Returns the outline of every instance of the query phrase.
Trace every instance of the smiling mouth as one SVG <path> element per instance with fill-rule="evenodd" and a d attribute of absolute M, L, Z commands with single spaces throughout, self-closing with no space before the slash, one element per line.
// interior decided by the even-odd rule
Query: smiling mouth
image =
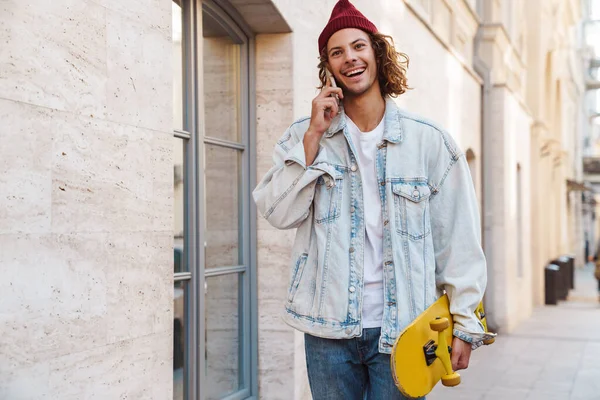
<path fill-rule="evenodd" d="M 352 78 L 360 76 L 366 69 L 366 67 L 357 67 L 359 68 L 354 68 L 342 74 L 346 77 Z"/>

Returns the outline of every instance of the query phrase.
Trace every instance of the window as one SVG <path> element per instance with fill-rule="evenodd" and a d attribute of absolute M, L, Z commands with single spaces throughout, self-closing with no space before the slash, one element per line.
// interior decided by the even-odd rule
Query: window
<path fill-rule="evenodd" d="M 510 40 L 514 40 L 514 30 L 513 32 L 514 24 L 514 16 L 513 5 L 512 1 L 509 1 L 502 4 L 504 16 L 503 14 L 503 21 L 505 28 Z"/>
<path fill-rule="evenodd" d="M 225 2 L 208 0 L 181 0 L 173 2 L 174 98 L 174 274 L 175 278 L 174 297 L 173 400 L 244 399 L 256 395 L 256 371 L 255 340 L 251 330 L 253 314 L 251 307 L 255 294 L 251 292 L 255 278 L 251 246 L 254 236 L 250 215 L 250 189 L 249 66 L 251 37 L 248 31 L 233 20 Z"/>
<path fill-rule="evenodd" d="M 427 21 L 427 23 L 431 23 L 432 11 L 432 0 L 410 0 L 408 3 L 412 6 L 414 11 L 425 21 Z"/>
<path fill-rule="evenodd" d="M 466 2 L 472 10 L 476 12 L 477 8 L 477 0 L 466 0 Z"/>
<path fill-rule="evenodd" d="M 432 8 L 431 0 L 417 0 L 417 3 L 427 15 L 431 15 L 431 6 Z"/>

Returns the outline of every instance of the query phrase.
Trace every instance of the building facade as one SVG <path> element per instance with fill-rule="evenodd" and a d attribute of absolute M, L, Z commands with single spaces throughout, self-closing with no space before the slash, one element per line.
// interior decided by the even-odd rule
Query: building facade
<path fill-rule="evenodd" d="M 586 9 L 582 32 L 582 38 L 584 53 L 584 74 L 586 82 L 586 91 L 584 120 L 587 124 L 587 128 L 584 132 L 584 146 L 583 150 L 584 160 L 583 164 L 584 172 L 584 178 L 587 184 L 593 188 L 595 193 L 600 192 L 600 2 L 596 0 L 588 0 L 583 3 Z M 591 227 L 591 233 L 586 236 L 586 253 L 588 257 L 593 257 L 600 250 L 598 233 L 600 229 L 600 220 L 596 217 L 599 211 L 598 206 L 598 197 L 593 193 L 587 193 L 584 200 L 584 220 L 587 226 Z"/>
<path fill-rule="evenodd" d="M 0 192 L 1 302 L 0 398 L 12 399 L 280 399 L 309 399 L 302 337 L 279 320 L 290 276 L 288 263 L 294 231 L 278 231 L 257 215 L 250 196 L 257 180 L 270 168 L 272 148 L 291 122 L 310 113 L 310 104 L 317 92 L 317 40 L 336 0 L 134 0 L 0 2 Z M 594 213 L 583 203 L 582 143 L 590 125 L 583 105 L 586 89 L 578 35 L 583 11 L 578 0 L 354 0 L 354 4 L 411 59 L 407 78 L 412 89 L 397 99 L 398 105 L 435 121 L 448 130 L 466 154 L 481 207 L 483 245 L 488 259 L 489 282 L 485 300 L 490 325 L 499 332 L 509 332 L 543 302 L 543 268 L 556 256 L 574 253 L 578 266 L 584 262 L 586 241 L 596 228 L 581 215 Z"/>

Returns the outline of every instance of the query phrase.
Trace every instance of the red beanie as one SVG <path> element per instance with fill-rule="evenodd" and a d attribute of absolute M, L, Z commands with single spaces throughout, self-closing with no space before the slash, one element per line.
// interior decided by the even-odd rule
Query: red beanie
<path fill-rule="evenodd" d="M 327 45 L 328 41 L 333 34 L 342 29 L 351 28 L 356 28 L 369 33 L 375 33 L 378 31 L 375 25 L 370 21 L 347 0 L 339 0 L 334 7 L 331 15 L 329 21 L 320 35 L 318 41 L 319 49 L 319 53 L 321 53 Z"/>

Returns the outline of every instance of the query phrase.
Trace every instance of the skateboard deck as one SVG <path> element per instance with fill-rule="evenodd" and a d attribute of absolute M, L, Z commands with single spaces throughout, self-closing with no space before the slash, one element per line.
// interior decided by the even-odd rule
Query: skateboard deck
<path fill-rule="evenodd" d="M 396 386 L 405 396 L 415 398 L 427 395 L 441 379 L 444 386 L 455 386 L 460 384 L 460 375 L 452 370 L 450 354 L 453 337 L 453 319 L 450 313 L 448 296 L 444 294 L 412 322 L 397 338 L 392 350 L 391 367 Z M 489 332 L 482 301 L 475 311 L 476 316 L 482 323 L 485 332 Z M 494 338 L 490 338 L 482 342 L 487 345 L 494 343 Z"/>
<path fill-rule="evenodd" d="M 391 361 L 392 372 L 397 388 L 406 396 L 416 398 L 424 396 L 430 392 L 440 379 L 445 386 L 457 386 L 460 382 L 460 375 L 452 370 L 449 347 L 452 343 L 453 333 L 453 326 L 452 317 L 449 310 L 449 301 L 447 295 L 443 295 L 424 312 L 415 319 L 398 337 L 393 347 Z"/>

